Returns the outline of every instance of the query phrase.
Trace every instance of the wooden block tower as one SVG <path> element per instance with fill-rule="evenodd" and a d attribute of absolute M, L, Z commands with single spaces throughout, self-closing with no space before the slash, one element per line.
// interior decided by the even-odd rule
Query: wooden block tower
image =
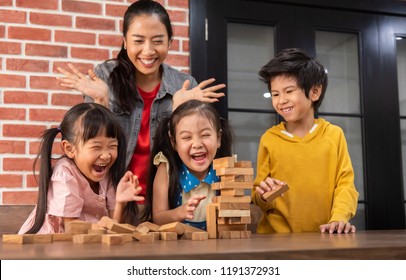
<path fill-rule="evenodd" d="M 216 159 L 213 162 L 213 168 L 216 172 L 216 175 L 220 177 L 220 182 L 211 184 L 211 188 L 220 192 L 220 195 L 214 197 L 213 202 L 207 206 L 206 214 L 207 230 L 209 234 L 209 238 L 222 238 L 226 239 L 235 238 L 251 238 L 251 231 L 247 230 L 247 225 L 251 223 L 250 207 L 251 196 L 245 196 L 245 190 L 252 190 L 253 182 L 253 169 L 250 161 L 237 161 L 235 156 Z"/>

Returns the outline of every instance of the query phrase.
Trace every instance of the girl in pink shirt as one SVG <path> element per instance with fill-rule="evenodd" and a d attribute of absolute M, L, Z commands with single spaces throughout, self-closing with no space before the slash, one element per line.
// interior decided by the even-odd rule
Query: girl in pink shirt
<path fill-rule="evenodd" d="M 140 189 L 137 177 L 129 171 L 125 172 L 126 139 L 115 117 L 109 110 L 102 106 L 94 103 L 81 103 L 71 108 L 65 115 L 63 120 L 58 128 L 50 128 L 42 134 L 40 150 L 34 164 L 40 163 L 38 203 L 36 207 L 21 228 L 19 233 L 53 233 L 64 232 L 64 223 L 77 219 L 96 223 L 104 216 L 108 216 L 122 222 L 124 215 L 127 223 L 138 224 L 138 216 L 129 217 L 124 212 L 124 207 L 128 201 L 139 201 L 145 198 L 138 196 Z M 52 148 L 55 138 L 60 132 L 62 137 L 61 146 L 65 154 L 52 167 Z"/>

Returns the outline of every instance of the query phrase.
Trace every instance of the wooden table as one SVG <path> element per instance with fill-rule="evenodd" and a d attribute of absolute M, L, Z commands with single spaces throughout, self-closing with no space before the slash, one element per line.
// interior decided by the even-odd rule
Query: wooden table
<path fill-rule="evenodd" d="M 204 259 L 208 260 L 221 259 L 281 259 L 285 260 L 298 259 L 357 259 L 361 260 L 374 259 L 406 259 L 406 230 L 390 230 L 388 231 L 360 231 L 355 234 L 330 234 L 310 233 L 253 235 L 251 239 L 213 239 L 202 241 L 181 240 L 175 241 L 157 241 L 153 243 L 143 243 L 135 241 L 126 244 L 109 246 L 104 244 L 76 244 L 67 241 L 42 244 L 6 244 L 0 243 L 0 259 L 130 259 L 163 259 L 167 260 L 180 259 Z"/>

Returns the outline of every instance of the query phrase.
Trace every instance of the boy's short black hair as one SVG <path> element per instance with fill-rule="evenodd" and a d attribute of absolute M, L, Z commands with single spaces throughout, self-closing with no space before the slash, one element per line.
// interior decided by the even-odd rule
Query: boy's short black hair
<path fill-rule="evenodd" d="M 270 83 L 272 79 L 278 76 L 283 75 L 294 78 L 296 80 L 298 87 L 304 90 L 306 97 L 309 98 L 309 93 L 311 88 L 316 85 L 322 87 L 321 94 L 319 100 L 313 102 L 313 107 L 316 112 L 321 104 L 324 97 L 328 82 L 327 72 L 321 63 L 305 54 L 302 50 L 295 48 L 288 48 L 290 49 L 285 49 L 276 55 L 276 57 L 272 59 L 260 69 L 259 73 L 260 79 L 264 81 L 268 86 L 270 92 L 272 91 Z"/>

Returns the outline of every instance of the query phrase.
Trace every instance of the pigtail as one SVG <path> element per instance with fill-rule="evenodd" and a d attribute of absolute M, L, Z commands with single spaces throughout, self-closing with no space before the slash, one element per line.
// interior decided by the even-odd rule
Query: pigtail
<path fill-rule="evenodd" d="M 217 151 L 215 158 L 227 157 L 232 155 L 232 148 L 233 138 L 234 138 L 232 129 L 228 121 L 229 120 L 223 119 L 225 118 L 220 117 L 221 133 L 221 142 L 220 147 Z"/>
<path fill-rule="evenodd" d="M 25 233 L 30 234 L 35 234 L 40 230 L 44 223 L 47 210 L 47 197 L 50 180 L 52 173 L 52 147 L 55 139 L 60 130 L 59 128 L 51 128 L 44 131 L 41 137 L 40 151 L 35 159 L 33 167 L 35 176 L 35 170 L 38 163 L 39 165 L 39 184 L 36 213 L 35 220 L 33 226 Z"/>

